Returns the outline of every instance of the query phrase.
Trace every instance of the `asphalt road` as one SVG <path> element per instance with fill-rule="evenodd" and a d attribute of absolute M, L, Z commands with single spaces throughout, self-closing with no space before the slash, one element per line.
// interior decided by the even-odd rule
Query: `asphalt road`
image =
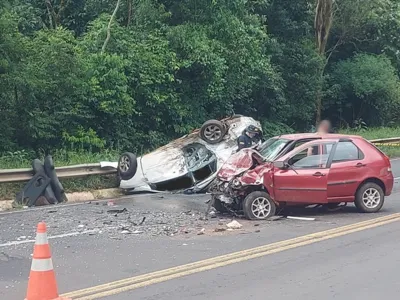
<path fill-rule="evenodd" d="M 307 221 L 283 219 L 274 221 L 258 222 L 239 221 L 244 227 L 240 230 L 215 232 L 215 228 L 223 228 L 231 219 L 203 220 L 204 200 L 209 196 L 157 195 L 141 195 L 118 201 L 114 207 L 92 203 L 69 206 L 58 206 L 24 212 L 0 214 L 0 299 L 24 299 L 31 261 L 36 224 L 43 219 L 49 226 L 48 231 L 60 293 L 65 293 L 206 259 L 334 228 L 400 212 L 400 186 L 397 182 L 394 194 L 387 198 L 382 212 L 373 215 L 357 213 L 353 206 L 349 206 L 340 211 L 332 213 L 315 209 L 302 210 L 294 212 L 297 216 L 315 217 L 315 221 Z M 400 258 L 397 254 L 400 247 L 398 236 L 400 225 L 399 221 L 306 245 L 209 270 L 105 297 L 105 299 L 173 299 L 178 296 L 183 299 L 262 299 L 274 296 L 279 299 L 363 299 L 398 298 L 400 287 L 396 284 Z M 392 161 L 395 176 L 400 178 L 400 161 Z M 120 213 L 107 213 L 111 209 L 124 209 L 128 210 Z M 75 299 L 83 299 L 81 293 Z"/>

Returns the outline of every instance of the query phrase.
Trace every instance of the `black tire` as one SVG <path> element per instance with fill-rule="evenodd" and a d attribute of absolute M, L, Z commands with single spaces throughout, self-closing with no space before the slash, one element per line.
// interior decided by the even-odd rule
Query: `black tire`
<path fill-rule="evenodd" d="M 50 183 L 46 188 L 44 194 L 44 196 L 50 204 L 55 204 L 58 202 L 54 192 Z M 34 159 L 32 162 L 32 166 L 34 173 L 34 174 L 41 173 L 45 174 L 48 176 L 45 171 L 45 169 L 43 163 L 38 159 Z"/>
<path fill-rule="evenodd" d="M 67 201 L 64 189 L 56 173 L 54 163 L 51 155 L 47 155 L 44 160 L 44 169 L 47 176 L 51 179 L 51 183 L 50 184 L 54 193 L 55 196 L 58 202 L 62 202 Z"/>
<path fill-rule="evenodd" d="M 221 121 L 215 120 L 207 120 L 202 126 L 200 130 L 200 137 L 206 142 L 210 144 L 215 144 L 220 143 L 223 139 L 227 131 L 227 129 L 225 125 Z"/>
<path fill-rule="evenodd" d="M 375 213 L 379 211 L 382 207 L 384 203 L 384 193 L 382 188 L 378 184 L 371 182 L 367 182 L 361 186 L 358 190 L 356 194 L 354 203 L 357 208 L 360 212 L 367 213 Z M 372 198 L 367 198 L 369 194 Z"/>
<path fill-rule="evenodd" d="M 244 214 L 247 219 L 254 220 L 264 220 L 275 215 L 276 211 L 276 206 L 268 194 L 268 193 L 260 191 L 250 193 L 244 200 L 243 203 L 243 208 Z M 256 200 L 260 204 L 265 206 L 269 205 L 268 209 L 263 211 L 264 213 L 259 212 L 261 213 L 257 215 L 256 215 L 254 210 L 253 208 L 253 204 L 256 205 Z"/>
<path fill-rule="evenodd" d="M 118 173 L 121 179 L 124 180 L 128 180 L 134 177 L 137 171 L 137 165 L 138 167 L 137 158 L 135 154 L 128 152 L 124 152 L 120 157 L 118 164 Z"/>
<path fill-rule="evenodd" d="M 214 201 L 213 206 L 218 212 L 223 213 L 229 212 L 228 211 L 221 201 L 219 199 L 215 198 Z"/>

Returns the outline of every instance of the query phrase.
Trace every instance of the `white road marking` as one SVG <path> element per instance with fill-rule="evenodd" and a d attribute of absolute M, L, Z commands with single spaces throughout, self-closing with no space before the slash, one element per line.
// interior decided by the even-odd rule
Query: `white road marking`
<path fill-rule="evenodd" d="M 85 230 L 85 231 L 62 234 L 52 236 L 48 236 L 48 239 L 54 239 L 67 237 L 76 236 L 84 234 L 95 233 L 100 231 L 98 230 Z M 35 239 L 31 239 L 29 240 L 15 241 L 11 241 L 6 243 L 0 244 L 0 248 L 3 247 L 5 247 L 17 245 L 30 243 L 34 243 L 35 241 Z"/>
<path fill-rule="evenodd" d="M 54 205 L 49 205 L 36 207 L 26 208 L 28 209 L 16 210 L 10 211 L 0 212 L 0 216 L 3 215 L 14 214 L 19 213 L 30 212 L 40 210 L 46 210 L 57 209 L 65 207 L 76 206 L 85 204 L 85 202 L 81 202 L 77 203 L 70 203 Z M 93 202 L 97 201 L 101 201 L 99 200 L 93 200 Z"/>
<path fill-rule="evenodd" d="M 30 212 L 40 210 L 52 210 L 74 206 L 83 205 L 88 203 L 89 202 L 93 203 L 97 202 L 101 203 L 106 202 L 112 200 L 120 200 L 131 199 L 142 197 L 147 197 L 150 195 L 148 194 L 140 194 L 134 195 L 127 195 L 119 197 L 109 198 L 105 199 L 101 199 L 89 200 L 84 202 L 72 203 L 66 203 L 54 205 L 50 205 L 35 207 L 19 210 L 0 212 L 0 216 L 3 215 L 22 213 Z M 164 193 L 166 192 L 161 192 Z"/>

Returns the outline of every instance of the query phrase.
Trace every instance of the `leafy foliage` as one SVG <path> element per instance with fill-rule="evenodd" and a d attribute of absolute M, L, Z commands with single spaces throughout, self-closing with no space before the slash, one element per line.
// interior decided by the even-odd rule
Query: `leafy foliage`
<path fill-rule="evenodd" d="M 219 118 L 235 113 L 249 115 L 262 121 L 267 136 L 300 130 L 308 130 L 314 122 L 317 95 L 322 102 L 322 115 L 331 118 L 336 126 L 358 127 L 398 125 L 400 108 L 399 72 L 400 64 L 399 48 L 400 6 L 396 0 L 334 0 L 334 10 L 331 30 L 324 55 L 319 54 L 315 41 L 314 25 L 315 1 L 307 0 L 133 0 L 121 1 L 110 28 L 110 39 L 103 54 L 101 50 L 106 38 L 108 23 L 118 1 L 78 0 L 7 0 L 0 3 L 0 129 L 0 153 L 54 153 L 63 149 L 97 152 L 107 149 L 146 151 L 188 132 L 208 119 Z"/>

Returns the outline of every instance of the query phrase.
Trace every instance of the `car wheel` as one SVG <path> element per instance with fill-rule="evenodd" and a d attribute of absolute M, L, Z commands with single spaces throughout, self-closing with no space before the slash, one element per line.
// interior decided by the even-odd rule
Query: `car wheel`
<path fill-rule="evenodd" d="M 257 191 L 251 193 L 244 199 L 243 204 L 243 208 L 244 214 L 247 219 L 254 220 L 263 220 L 275 215 L 276 210 L 276 206 L 270 197 L 266 192 Z"/>
<path fill-rule="evenodd" d="M 216 144 L 222 141 L 224 136 L 227 131 L 227 129 L 221 121 L 215 120 L 210 120 L 205 122 L 202 126 L 200 130 L 200 137 L 205 141 L 210 144 Z"/>
<path fill-rule="evenodd" d="M 134 154 L 129 152 L 125 152 L 120 156 L 118 164 L 118 171 L 119 175 L 122 180 L 128 180 L 134 177 L 136 173 L 137 169 L 137 158 Z"/>
<path fill-rule="evenodd" d="M 371 183 L 366 183 L 360 187 L 356 194 L 355 205 L 359 211 L 367 213 L 374 213 L 379 211 L 382 207 L 384 203 L 384 193 L 382 189 L 378 184 L 370 182 Z"/>
<path fill-rule="evenodd" d="M 226 213 L 228 211 L 221 201 L 219 199 L 215 198 L 214 201 L 213 206 L 218 212 L 222 213 Z"/>

